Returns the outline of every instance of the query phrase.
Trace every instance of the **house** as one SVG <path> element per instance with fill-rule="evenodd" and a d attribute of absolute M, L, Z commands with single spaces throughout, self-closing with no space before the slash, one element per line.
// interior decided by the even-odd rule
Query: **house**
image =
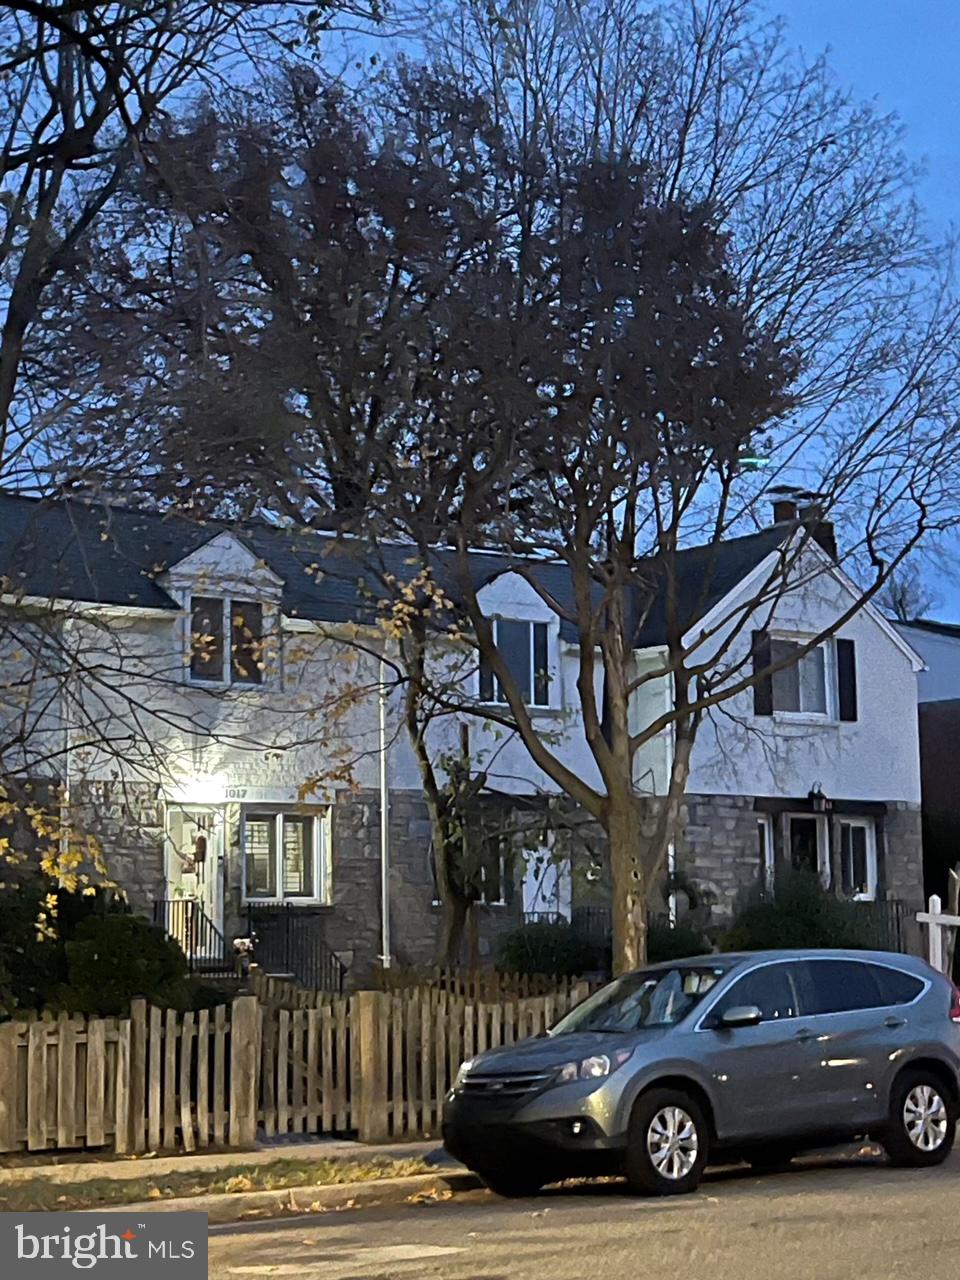
<path fill-rule="evenodd" d="M 957 782 L 957 757 L 960 750 L 960 625 L 917 619 L 896 625 L 899 632 L 922 658 L 925 666 L 919 677 L 918 696 L 925 881 L 927 892 L 945 896 L 947 891 L 947 871 L 960 863 L 960 787 Z"/>
<path fill-rule="evenodd" d="M 153 911 L 197 956 L 214 955 L 252 926 L 277 957 L 310 953 L 310 965 L 344 965 L 359 973 L 384 955 L 417 964 L 434 958 L 439 925 L 429 819 L 415 762 L 381 672 L 376 633 L 377 589 L 348 548 L 327 534 L 257 523 L 238 528 L 83 501 L 44 502 L 0 493 L 0 571 L 4 587 L 0 705 L 8 774 L 64 788 L 74 819 L 99 838 L 111 871 L 138 910 Z M 733 698 L 703 724 L 694 750 L 682 826 L 673 855 L 673 902 L 720 928 L 753 886 L 771 886 L 788 865 L 808 867 L 847 896 L 917 905 L 922 901 L 916 680 L 923 665 L 912 646 L 869 604 L 794 667 Z M 519 864 L 503 841 L 490 844 L 476 944 L 482 956 L 526 913 L 565 916 L 603 904 L 603 846 L 585 823 L 587 853 L 570 853 L 539 815 L 556 805 L 555 789 L 515 737 L 474 722 L 470 755 L 482 763 L 498 806 L 518 814 L 525 848 Z M 475 555 L 480 598 L 535 715 L 551 726 L 564 761 L 586 779 L 597 780 L 575 700 L 576 637 L 507 559 L 486 552 Z M 796 529 L 782 518 L 760 532 L 681 556 L 691 635 L 716 645 Z M 841 618 L 854 597 L 827 544 L 808 548 L 814 563 L 768 617 L 758 613 L 735 643 L 779 654 Z M 637 757 L 636 788 L 654 800 L 665 791 L 672 747 L 665 732 Z M 637 664 L 657 664 L 663 625 L 653 613 L 638 637 Z M 634 709 L 638 718 L 659 713 L 672 695 L 667 680 L 646 683 Z M 460 728 L 454 716 L 437 728 L 436 751 L 454 750 Z M 563 566 L 537 563 L 557 594 L 564 590 Z M 480 697 L 497 702 L 496 686 L 474 669 Z M 400 546 L 386 550 L 399 574 L 407 560 Z"/>

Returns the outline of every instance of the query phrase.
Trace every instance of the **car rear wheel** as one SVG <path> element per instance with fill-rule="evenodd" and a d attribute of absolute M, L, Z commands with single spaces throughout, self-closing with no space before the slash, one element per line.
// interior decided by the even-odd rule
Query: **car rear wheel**
<path fill-rule="evenodd" d="M 942 1163 L 953 1149 L 957 1120 L 957 1106 L 936 1073 L 921 1069 L 906 1072 L 895 1082 L 891 1097 L 888 1121 L 880 1141 L 892 1163 L 899 1166 L 928 1167 Z"/>
<path fill-rule="evenodd" d="M 523 1172 L 508 1172 L 478 1171 L 480 1177 L 489 1190 L 504 1198 L 522 1198 L 536 1195 L 542 1189 L 545 1179 L 534 1174 Z"/>
<path fill-rule="evenodd" d="M 629 1127 L 625 1169 L 628 1185 L 637 1193 L 647 1195 L 672 1195 L 693 1192 L 699 1184 L 707 1159 L 709 1138 L 707 1125 L 701 1108 L 691 1096 L 679 1089 L 661 1088 L 642 1094 L 635 1104 Z"/>

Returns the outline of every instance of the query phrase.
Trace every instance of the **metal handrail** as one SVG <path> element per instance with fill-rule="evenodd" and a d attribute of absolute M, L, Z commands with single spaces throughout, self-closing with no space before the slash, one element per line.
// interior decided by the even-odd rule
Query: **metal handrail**
<path fill-rule="evenodd" d="M 318 932 L 320 923 L 318 916 L 293 903 L 247 904 L 248 929 L 254 940 L 253 958 L 265 973 L 292 975 L 301 986 L 310 989 L 338 992 L 343 990 L 347 968 Z"/>
<path fill-rule="evenodd" d="M 201 973 L 211 976 L 232 976 L 236 968 L 224 936 L 208 915 L 199 901 L 192 898 L 157 899 L 154 904 L 154 921 L 167 936 L 179 944 L 184 953 L 191 973 Z"/>

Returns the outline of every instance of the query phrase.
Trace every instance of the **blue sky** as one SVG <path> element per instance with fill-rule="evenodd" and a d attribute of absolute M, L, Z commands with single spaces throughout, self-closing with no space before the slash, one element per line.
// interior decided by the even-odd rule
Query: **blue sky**
<path fill-rule="evenodd" d="M 829 48 L 829 61 L 840 81 L 885 110 L 894 110 L 906 125 L 905 147 L 910 155 L 925 160 L 927 171 L 920 194 L 929 212 L 932 228 L 941 231 L 960 220 L 960 6 L 957 0 L 768 0 L 769 12 L 786 17 L 788 39 L 810 56 Z"/>
<path fill-rule="evenodd" d="M 918 193 L 926 209 L 932 234 L 943 235 L 950 227 L 960 225 L 960 0 L 767 0 L 771 14 L 781 14 L 787 21 L 787 40 L 810 56 L 829 49 L 829 61 L 838 79 L 863 98 L 875 100 L 880 109 L 896 111 L 906 128 L 905 149 L 912 157 L 924 161 L 926 171 Z M 936 603 L 929 613 L 946 621 L 960 621 L 960 547 L 955 565 L 923 566 L 928 580 L 935 580 Z"/>

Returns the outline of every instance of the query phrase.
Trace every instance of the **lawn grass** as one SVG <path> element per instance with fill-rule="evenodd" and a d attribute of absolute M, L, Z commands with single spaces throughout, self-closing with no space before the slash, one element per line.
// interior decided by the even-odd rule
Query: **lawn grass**
<path fill-rule="evenodd" d="M 281 1159 L 263 1164 L 244 1164 L 240 1161 L 229 1169 L 175 1172 L 160 1176 L 127 1179 L 93 1178 L 88 1180 L 65 1182 L 37 1178 L 0 1186 L 0 1211 L 13 1212 L 74 1210 L 205 1194 L 245 1192 L 354 1183 L 433 1172 L 432 1167 L 419 1159 L 378 1157 L 366 1160 L 346 1159 L 310 1160 Z"/>

